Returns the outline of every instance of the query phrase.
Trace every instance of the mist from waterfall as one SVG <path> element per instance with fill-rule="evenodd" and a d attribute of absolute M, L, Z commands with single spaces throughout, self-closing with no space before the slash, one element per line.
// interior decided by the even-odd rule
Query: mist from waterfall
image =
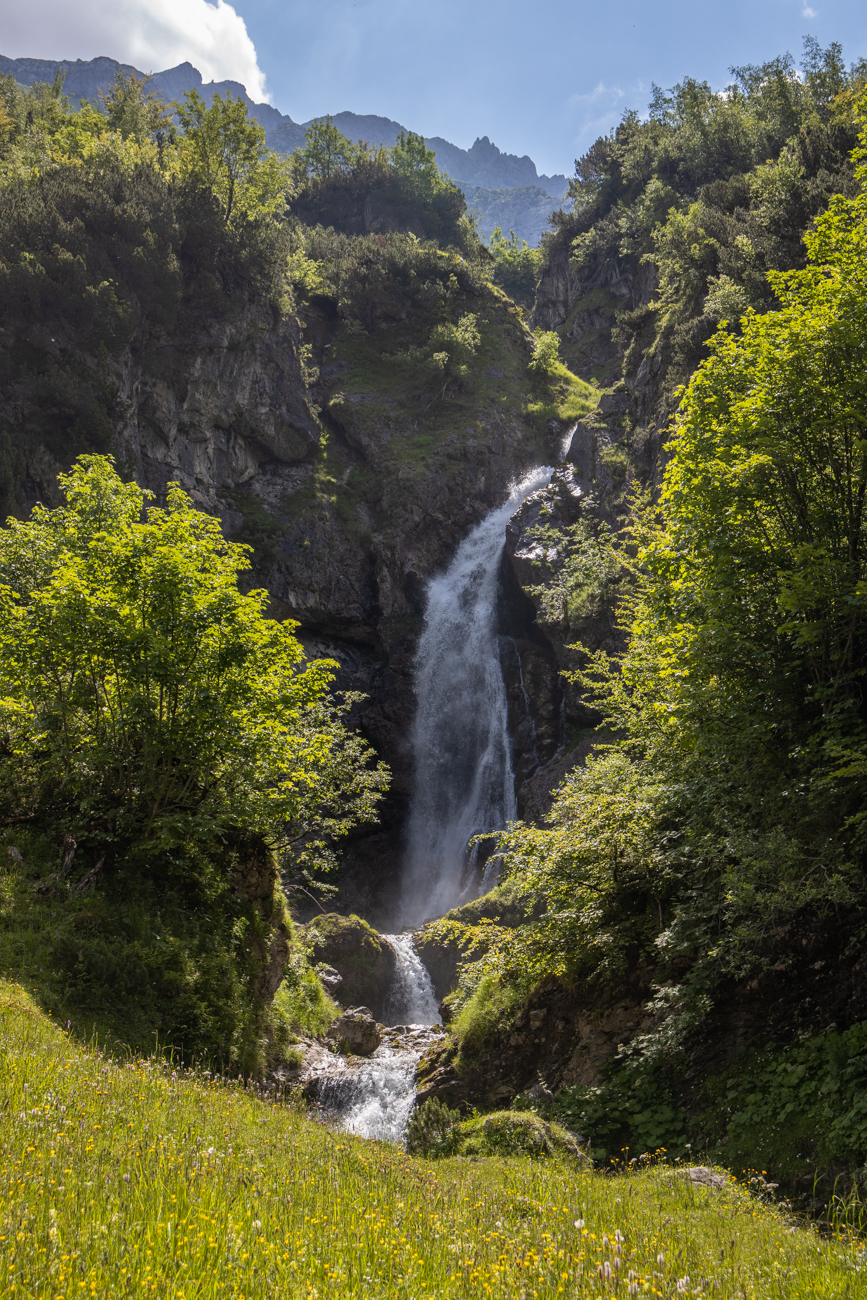
<path fill-rule="evenodd" d="M 415 668 L 417 710 L 411 738 L 414 761 L 414 791 L 409 818 L 407 854 L 401 903 L 401 925 L 420 925 L 425 919 L 440 915 L 475 893 L 479 880 L 477 854 L 466 846 L 475 834 L 503 828 L 517 813 L 506 698 L 496 631 L 496 605 L 499 568 L 508 520 L 528 495 L 549 483 L 553 470 L 545 466 L 535 470 L 514 487 L 507 501 L 488 515 L 461 544 L 447 570 L 429 582 L 424 629 L 419 643 Z"/>

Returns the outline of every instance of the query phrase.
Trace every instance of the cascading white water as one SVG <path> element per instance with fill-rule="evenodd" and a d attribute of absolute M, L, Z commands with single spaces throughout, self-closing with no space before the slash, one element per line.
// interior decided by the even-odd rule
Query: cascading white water
<path fill-rule="evenodd" d="M 411 933 L 396 935 L 385 935 L 381 936 L 393 947 L 396 958 L 396 973 L 394 983 L 387 999 L 386 1022 L 391 1025 L 428 1025 L 441 1023 L 437 1002 L 429 973 L 413 947 L 413 937 Z"/>
<path fill-rule="evenodd" d="M 479 881 L 467 845 L 474 835 L 503 828 L 517 813 L 507 720 L 507 700 L 499 657 L 495 621 L 498 572 L 508 520 L 526 497 L 549 482 L 553 471 L 546 467 L 534 470 L 513 489 L 507 501 L 492 512 L 463 540 L 447 570 L 429 583 L 425 623 L 416 658 L 415 676 L 418 705 L 412 736 L 415 771 L 401 907 L 401 922 L 416 925 L 453 907 Z"/>
<path fill-rule="evenodd" d="M 447 570 L 430 582 L 424 628 L 416 661 L 417 713 L 412 736 L 415 765 L 415 790 L 410 813 L 408 852 L 401 909 L 403 922 L 409 926 L 441 914 L 460 901 L 462 891 L 481 883 L 468 852 L 468 842 L 476 834 L 501 828 L 517 814 L 506 702 L 495 622 L 498 572 L 508 520 L 528 495 L 550 482 L 552 469 L 536 469 L 514 488 L 506 502 L 487 516 L 462 543 Z M 412 933 L 383 935 L 392 946 L 397 960 L 395 980 L 387 1002 L 386 1018 L 392 1027 L 369 1061 L 349 1062 L 322 1078 L 317 1095 L 322 1111 L 345 1131 L 366 1137 L 401 1142 L 416 1099 L 415 1068 L 422 1053 L 435 1039 L 441 1021 L 430 976 L 414 949 Z"/>
<path fill-rule="evenodd" d="M 323 1080 L 318 1091 L 318 1100 L 322 1110 L 337 1117 L 341 1129 L 359 1136 L 397 1142 L 402 1141 L 415 1099 L 414 1073 L 425 1043 L 414 1050 L 383 1044 L 371 1059 L 355 1069 L 348 1069 Z"/>
<path fill-rule="evenodd" d="M 419 1057 L 435 1036 L 431 1026 L 442 1024 L 430 976 L 414 949 L 412 933 L 381 936 L 391 945 L 396 957 L 395 979 L 387 1000 L 386 1022 L 397 1030 L 389 1034 L 370 1060 L 338 1072 L 323 1080 L 318 1092 L 319 1105 L 337 1120 L 343 1130 L 362 1136 L 397 1142 L 402 1139 L 415 1101 L 415 1070 Z"/>

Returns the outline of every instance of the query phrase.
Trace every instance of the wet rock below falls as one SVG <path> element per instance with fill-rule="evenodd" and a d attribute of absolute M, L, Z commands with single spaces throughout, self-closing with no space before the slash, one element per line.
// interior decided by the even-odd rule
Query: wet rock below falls
<path fill-rule="evenodd" d="M 381 1044 L 383 1037 L 383 1027 L 374 1020 L 368 1008 L 364 1007 L 357 1007 L 348 1009 L 329 1029 L 326 1036 L 327 1040 L 336 1044 L 343 1053 L 369 1058 Z"/>
<path fill-rule="evenodd" d="M 347 916 L 330 913 L 316 917 L 304 927 L 304 934 L 309 943 L 312 962 L 323 963 L 340 977 L 339 981 L 332 980 L 328 990 L 341 1006 L 362 1006 L 369 1008 L 374 1021 L 384 1021 L 387 1017 L 388 999 L 395 982 L 397 970 L 397 960 L 393 947 L 365 921 L 355 915 Z"/>

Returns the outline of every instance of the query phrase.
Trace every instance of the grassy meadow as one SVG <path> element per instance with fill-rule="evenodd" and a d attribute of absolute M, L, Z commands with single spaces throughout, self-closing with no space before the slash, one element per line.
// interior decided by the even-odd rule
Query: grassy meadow
<path fill-rule="evenodd" d="M 338 1135 L 313 1122 L 296 1106 L 274 1103 L 203 1073 L 177 1073 L 161 1059 L 110 1059 L 78 1042 L 13 983 L 0 983 L 0 1106 L 3 1116 L 0 1167 L 0 1253 L 3 1295 L 58 1300 L 74 1296 L 249 1297 L 524 1297 L 705 1294 L 728 1298 L 821 1297 L 830 1300 L 867 1295 L 867 1253 L 858 1237 L 797 1225 L 734 1182 L 719 1193 L 692 1184 L 664 1165 L 612 1176 L 564 1163 L 509 1159 L 420 1161 L 386 1145 Z"/>

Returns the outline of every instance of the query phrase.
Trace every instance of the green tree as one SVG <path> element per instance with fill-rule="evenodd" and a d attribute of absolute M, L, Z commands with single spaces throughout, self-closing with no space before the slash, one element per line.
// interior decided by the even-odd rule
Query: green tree
<path fill-rule="evenodd" d="M 494 259 L 493 280 L 521 306 L 532 307 L 538 271 L 541 264 L 542 253 L 540 249 L 533 249 L 512 230 L 507 238 L 504 234 L 498 225 L 491 234 L 490 249 Z"/>
<path fill-rule="evenodd" d="M 529 363 L 531 370 L 539 374 L 549 374 L 554 372 L 560 363 L 559 352 L 559 338 L 555 331 L 544 331 L 538 330 L 534 332 L 533 345 L 533 355 Z"/>
<path fill-rule="evenodd" d="M 288 173 L 275 154 L 266 148 L 264 129 L 249 116 L 246 104 L 242 100 L 216 94 L 208 108 L 197 91 L 191 90 L 185 94 L 185 103 L 174 106 L 185 134 L 181 143 L 181 173 L 184 178 L 209 191 L 219 204 L 225 224 L 238 224 L 255 217 L 275 215 L 283 210 L 290 185 Z"/>
<path fill-rule="evenodd" d="M 308 175 L 326 181 L 338 172 L 351 170 L 362 150 L 351 142 L 333 123 L 331 115 L 313 121 L 305 135 L 305 146 L 295 154 L 296 161 Z"/>
<path fill-rule="evenodd" d="M 132 137 L 140 144 L 149 138 L 165 137 L 172 133 L 171 115 L 167 107 L 152 94 L 145 94 L 147 79 L 138 77 L 135 72 L 128 74 L 119 66 L 114 81 L 106 93 L 101 92 L 99 97 L 110 128 L 119 131 L 124 139 Z"/>
<path fill-rule="evenodd" d="M 419 196 L 430 199 L 444 183 L 436 164 L 434 151 L 427 148 L 424 137 L 411 132 L 401 131 L 389 153 L 391 164 L 398 173 L 408 181 Z"/>
<path fill-rule="evenodd" d="M 196 510 L 178 486 L 170 486 L 166 508 L 154 508 L 146 491 L 121 481 L 107 457 L 85 456 L 59 482 L 69 504 L 52 511 L 38 506 L 27 523 L 12 521 L 0 535 L 0 758 L 3 814 L 71 835 L 117 858 L 130 855 L 146 869 L 184 845 L 259 844 L 315 857 L 317 848 L 373 815 L 387 777 L 363 741 L 346 730 L 329 692 L 333 663 L 307 662 L 290 626 L 266 618 L 267 592 L 240 593 L 236 575 L 249 565 L 247 548 L 223 540 L 218 521 Z"/>

